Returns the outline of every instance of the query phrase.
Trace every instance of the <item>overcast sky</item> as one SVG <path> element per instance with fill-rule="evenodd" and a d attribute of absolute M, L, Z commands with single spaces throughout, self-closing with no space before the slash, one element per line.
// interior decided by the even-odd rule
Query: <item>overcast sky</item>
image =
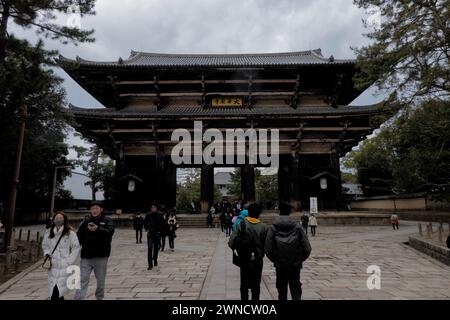
<path fill-rule="evenodd" d="M 70 58 L 80 57 L 92 60 L 116 60 L 120 57 L 127 58 L 131 50 L 164 53 L 254 53 L 300 51 L 321 48 L 325 57 L 332 55 L 336 58 L 355 58 L 354 52 L 349 47 L 358 47 L 368 43 L 362 21 L 367 16 L 364 11 L 354 5 L 352 0 L 190 0 L 98 0 L 96 6 L 96 15 L 82 18 L 81 25 L 84 29 L 95 29 L 96 42 L 78 45 L 63 45 L 58 42 L 46 41 L 46 46 L 51 49 L 57 49 L 63 55 Z M 94 99 L 60 70 L 58 74 L 65 79 L 64 85 L 67 91 L 67 102 L 82 107 L 101 107 L 100 103 Z M 32 29 L 23 30 L 11 24 L 10 30 L 18 36 L 29 39 L 33 43 L 37 39 Z M 353 103 L 362 105 L 377 102 L 378 99 L 367 93 Z M 68 142 L 78 144 L 79 140 L 71 137 Z M 64 25 L 67 21 L 67 17 L 63 17 L 58 21 Z"/>

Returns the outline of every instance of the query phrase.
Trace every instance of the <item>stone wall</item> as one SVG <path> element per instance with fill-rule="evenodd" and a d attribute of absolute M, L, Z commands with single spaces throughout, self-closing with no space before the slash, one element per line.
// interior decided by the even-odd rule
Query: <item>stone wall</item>
<path fill-rule="evenodd" d="M 446 248 L 447 247 L 437 245 L 429 241 L 425 241 L 425 240 L 415 236 L 409 236 L 409 245 L 415 249 L 426 254 L 443 263 L 450 266 L 450 249 Z"/>

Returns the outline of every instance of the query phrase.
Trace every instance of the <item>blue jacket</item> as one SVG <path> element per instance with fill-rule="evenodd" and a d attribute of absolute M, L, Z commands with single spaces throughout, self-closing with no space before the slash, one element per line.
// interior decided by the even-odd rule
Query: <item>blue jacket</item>
<path fill-rule="evenodd" d="M 245 209 L 243 210 L 242 210 L 240 214 L 234 223 L 232 229 L 233 227 L 233 231 L 235 231 L 240 222 L 245 220 L 245 218 L 249 216 L 248 212 L 249 211 Z"/>

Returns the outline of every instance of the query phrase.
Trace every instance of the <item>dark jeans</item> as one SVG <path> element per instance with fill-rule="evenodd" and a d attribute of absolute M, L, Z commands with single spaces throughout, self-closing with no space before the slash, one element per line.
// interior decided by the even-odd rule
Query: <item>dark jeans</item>
<path fill-rule="evenodd" d="M 59 291 L 57 285 L 55 285 L 53 289 L 52 295 L 50 299 L 50 300 L 55 301 L 60 300 L 64 300 L 64 297 L 63 296 L 59 297 Z"/>
<path fill-rule="evenodd" d="M 302 224 L 302 226 L 307 236 L 308 232 L 308 224 Z"/>
<path fill-rule="evenodd" d="M 142 229 L 137 229 L 135 230 L 136 232 L 136 243 L 138 243 L 138 242 L 142 243 Z"/>
<path fill-rule="evenodd" d="M 225 224 L 221 223 L 221 230 L 223 233 L 226 227 Z"/>
<path fill-rule="evenodd" d="M 241 284 L 240 282 L 241 301 L 249 301 L 249 289 L 252 294 L 252 301 L 256 301 L 260 299 L 260 287 L 263 265 L 263 259 L 258 259 L 253 265 L 252 267 L 248 266 L 240 266 L 240 278 Z"/>
<path fill-rule="evenodd" d="M 232 225 L 228 226 L 226 228 L 226 236 L 227 236 L 231 235 L 232 231 Z"/>
<path fill-rule="evenodd" d="M 311 233 L 314 237 L 316 233 L 316 226 L 310 226 L 311 230 Z"/>
<path fill-rule="evenodd" d="M 398 231 L 399 227 L 399 224 L 397 223 L 392 223 L 393 229 L 393 230 L 397 229 Z"/>
<path fill-rule="evenodd" d="M 157 235 L 152 237 L 148 232 L 147 236 L 148 252 L 148 265 L 149 267 L 153 267 L 153 263 L 157 264 L 159 248 L 160 244 L 160 239 Z"/>
<path fill-rule="evenodd" d="M 279 296 L 279 300 L 287 300 L 288 284 L 292 296 L 292 300 L 301 300 L 302 291 L 301 287 L 302 285 L 300 281 L 300 273 L 301 269 L 286 269 L 288 270 L 277 268 L 276 271 L 276 285 L 278 292 Z"/>
<path fill-rule="evenodd" d="M 174 249 L 174 237 L 169 237 L 169 245 L 170 249 Z"/>

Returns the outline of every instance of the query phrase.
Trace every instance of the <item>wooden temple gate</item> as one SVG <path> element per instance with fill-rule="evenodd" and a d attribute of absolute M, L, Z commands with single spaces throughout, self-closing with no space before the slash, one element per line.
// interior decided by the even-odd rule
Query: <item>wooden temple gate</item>
<path fill-rule="evenodd" d="M 379 126 L 374 117 L 381 112 L 377 106 L 347 106 L 363 91 L 354 89 L 352 78 L 355 72 L 355 61 L 324 58 L 319 50 L 285 53 L 202 55 L 176 54 L 160 54 L 132 52 L 129 58 L 111 62 L 99 62 L 80 59 L 72 60 L 61 56 L 58 61 L 62 68 L 106 108 L 98 109 L 70 106 L 69 112 L 75 117 L 77 130 L 97 144 L 116 162 L 116 207 L 125 211 L 148 210 L 150 201 L 156 200 L 172 207 L 176 200 L 176 166 L 172 161 L 171 152 L 177 142 L 171 139 L 173 131 L 180 128 L 194 132 L 194 121 L 202 121 L 204 130 L 215 128 L 223 132 L 230 128 L 279 130 L 279 166 L 278 171 L 279 201 L 290 201 L 297 210 L 308 208 L 310 196 L 319 196 L 327 208 L 341 209 L 342 201 L 339 159 Z M 201 168 L 201 192 L 202 212 L 206 212 L 214 197 L 214 166 L 203 163 L 189 166 Z M 242 164 L 242 192 L 246 201 L 255 201 L 254 169 L 258 164 Z M 321 192 L 319 180 L 327 178 L 327 189 Z M 128 191 L 129 179 L 135 180 L 134 192 Z"/>

